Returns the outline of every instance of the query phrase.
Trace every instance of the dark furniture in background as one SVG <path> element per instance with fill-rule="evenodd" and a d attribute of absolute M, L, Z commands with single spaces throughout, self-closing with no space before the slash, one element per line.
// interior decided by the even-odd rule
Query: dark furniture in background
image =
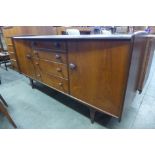
<path fill-rule="evenodd" d="M 7 70 L 7 63 L 11 62 L 10 61 L 10 58 L 8 52 L 0 52 L 0 65 L 3 64 L 5 65 L 5 69 Z"/>

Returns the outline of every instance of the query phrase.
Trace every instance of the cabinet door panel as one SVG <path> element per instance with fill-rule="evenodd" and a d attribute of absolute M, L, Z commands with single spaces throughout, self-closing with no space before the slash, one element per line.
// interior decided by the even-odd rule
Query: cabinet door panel
<path fill-rule="evenodd" d="M 31 47 L 30 44 L 30 42 L 21 40 L 14 40 L 15 48 L 16 49 L 17 59 L 20 67 L 20 71 L 24 74 L 30 77 L 35 78 L 36 78 L 35 73 L 33 62 L 32 57 L 32 51 L 30 47 Z"/>
<path fill-rule="evenodd" d="M 77 41 L 76 42 L 72 41 L 68 42 L 68 59 L 69 63 L 70 91 L 71 95 L 83 101 L 96 107 L 101 110 L 112 114 L 116 116 L 120 116 L 121 107 L 124 99 L 125 89 L 127 81 L 129 67 L 131 54 L 130 49 L 129 51 L 130 46 L 130 42 L 126 41 L 98 41 L 92 41 Z"/>

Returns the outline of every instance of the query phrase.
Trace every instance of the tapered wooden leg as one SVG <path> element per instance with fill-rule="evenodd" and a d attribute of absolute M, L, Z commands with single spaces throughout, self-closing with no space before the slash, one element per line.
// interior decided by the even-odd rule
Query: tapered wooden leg
<path fill-rule="evenodd" d="M 119 121 L 120 124 L 122 117 L 119 117 L 118 121 Z"/>
<path fill-rule="evenodd" d="M 4 99 L 1 95 L 0 93 L 0 99 L 4 104 L 4 105 L 8 107 L 8 105 Z"/>
<path fill-rule="evenodd" d="M 6 71 L 9 70 L 7 68 L 6 61 L 5 64 L 4 62 Z"/>
<path fill-rule="evenodd" d="M 96 110 L 92 108 L 90 108 L 90 115 L 91 123 L 94 123 L 94 121 Z"/>
<path fill-rule="evenodd" d="M 30 82 L 30 85 L 32 86 L 32 90 L 34 88 L 34 84 L 33 79 L 29 78 Z"/>
<path fill-rule="evenodd" d="M 143 93 L 142 92 L 142 90 L 138 90 L 139 94 Z"/>

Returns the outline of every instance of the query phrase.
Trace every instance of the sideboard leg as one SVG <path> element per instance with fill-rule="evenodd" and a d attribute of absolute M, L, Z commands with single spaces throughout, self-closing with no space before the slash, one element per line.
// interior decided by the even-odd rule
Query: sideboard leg
<path fill-rule="evenodd" d="M 91 123 L 94 123 L 94 121 L 96 110 L 92 108 L 90 108 L 90 115 Z"/>
<path fill-rule="evenodd" d="M 29 78 L 30 82 L 30 85 L 32 86 L 32 90 L 34 88 L 34 84 L 33 79 Z"/>
<path fill-rule="evenodd" d="M 142 90 L 138 90 L 139 94 L 143 93 L 142 92 Z"/>
<path fill-rule="evenodd" d="M 5 67 L 5 70 L 8 71 L 6 62 L 4 63 Z"/>
<path fill-rule="evenodd" d="M 123 117 L 119 117 L 118 120 L 119 124 L 121 122 L 122 118 Z"/>

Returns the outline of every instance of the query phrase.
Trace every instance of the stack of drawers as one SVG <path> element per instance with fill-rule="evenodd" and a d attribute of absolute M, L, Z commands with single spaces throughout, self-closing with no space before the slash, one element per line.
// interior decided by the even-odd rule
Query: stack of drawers
<path fill-rule="evenodd" d="M 7 47 L 9 54 L 11 62 L 11 64 L 13 69 L 18 71 L 19 69 L 18 68 L 17 61 L 14 48 L 13 43 L 11 37 L 14 35 L 15 31 L 13 27 L 5 27 L 3 30 L 4 37 L 7 45 Z"/>
<path fill-rule="evenodd" d="M 68 75 L 67 60 L 67 56 L 66 43 L 61 41 L 57 42 L 51 41 L 45 41 L 47 42 L 41 41 L 35 41 L 33 42 L 32 43 L 32 52 L 31 54 L 34 66 L 36 77 L 37 80 L 42 82 L 46 84 L 63 92 L 68 93 Z"/>

